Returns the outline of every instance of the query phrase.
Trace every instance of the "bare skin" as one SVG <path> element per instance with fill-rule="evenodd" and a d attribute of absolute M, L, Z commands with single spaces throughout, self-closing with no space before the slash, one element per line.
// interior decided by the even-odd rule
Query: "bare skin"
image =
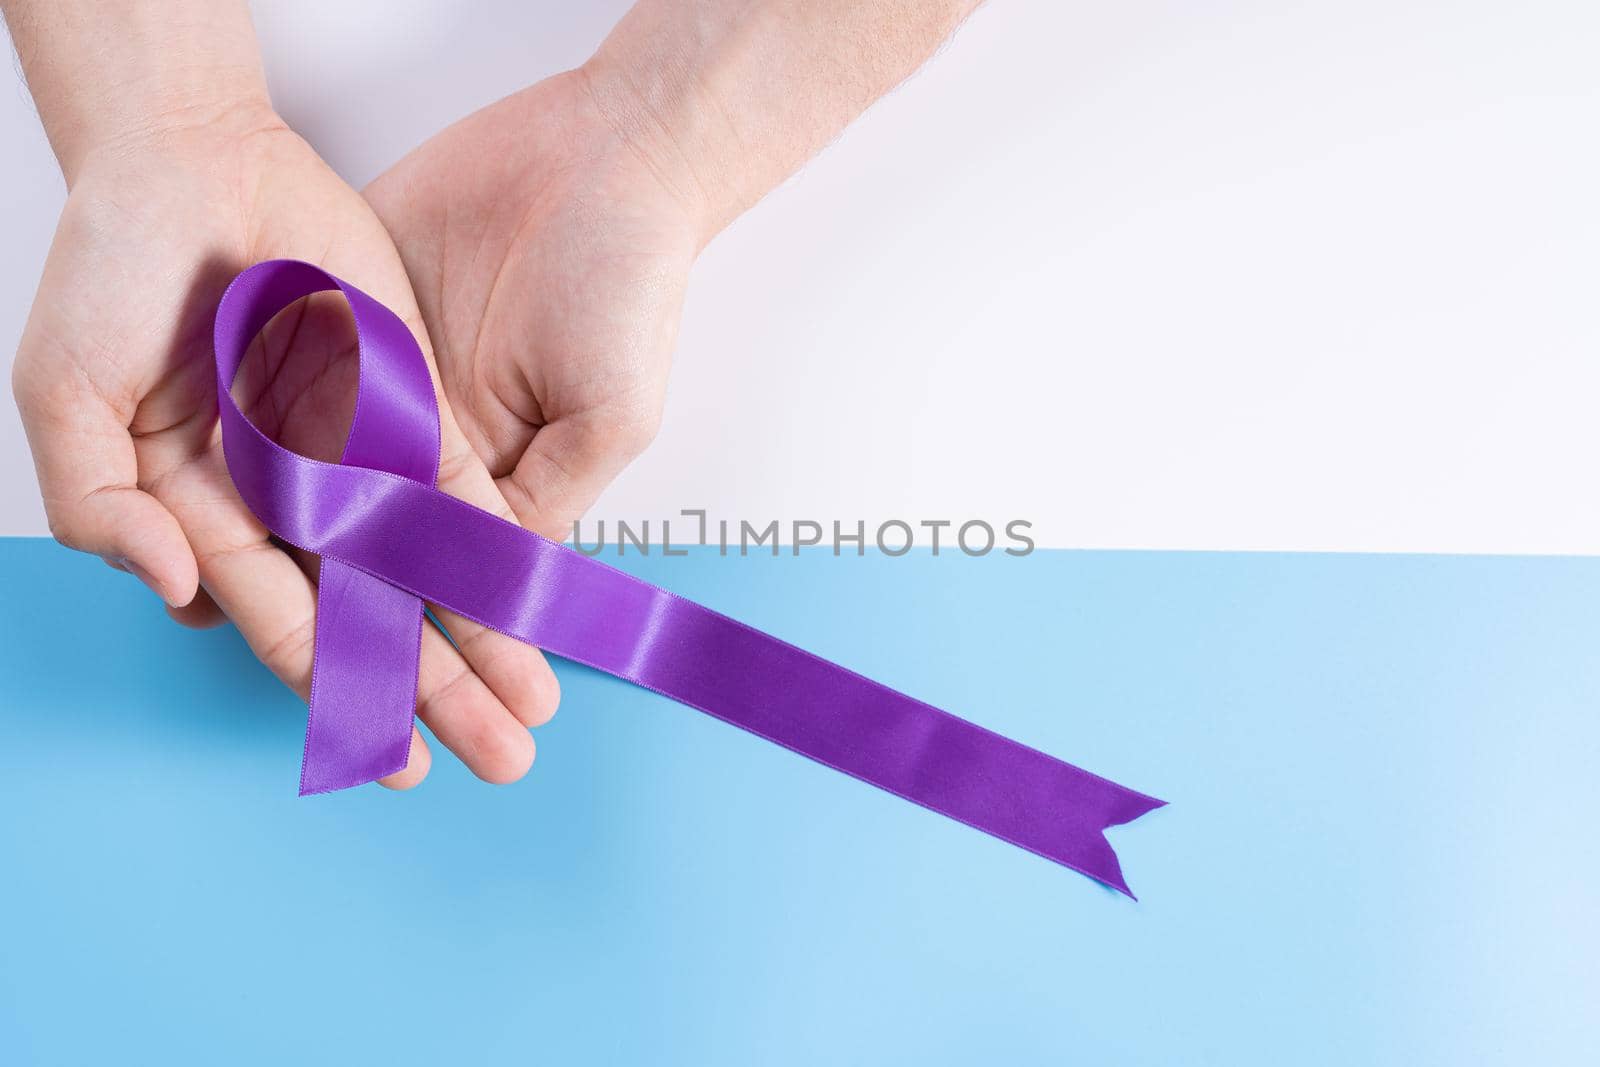
<path fill-rule="evenodd" d="M 435 345 L 446 393 L 464 432 L 524 525 L 560 538 L 616 475 L 650 443 L 659 424 L 681 306 L 693 260 L 718 232 L 806 161 L 873 101 L 916 69 L 977 5 L 969 0 L 827 0 L 802 4 L 782 0 L 641 0 L 584 67 L 545 80 L 465 118 L 421 145 L 365 191 L 400 250 Z"/>
<path fill-rule="evenodd" d="M 422 342 L 444 398 L 441 489 L 558 539 L 656 432 L 688 273 L 705 243 L 931 55 L 976 4 L 973 0 L 641 0 L 584 67 L 540 82 L 451 126 L 414 151 L 358 196 L 271 110 L 246 6 L 237 0 L 107 5 L 88 0 L 0 0 L 70 193 L 15 363 L 13 382 L 55 536 L 138 576 L 189 626 L 233 620 L 261 660 L 303 697 L 309 688 L 317 564 L 281 550 L 234 493 L 220 451 L 209 335 L 211 312 L 228 279 L 250 263 L 279 256 L 309 260 L 353 282 L 399 313 Z M 439 613 L 459 649 L 431 628 L 425 633 L 417 711 L 434 735 L 486 781 L 510 782 L 528 771 L 535 751 L 529 731 L 555 712 L 556 679 L 537 651 L 443 611 Z M 353 398 L 355 366 L 347 314 L 333 298 L 314 298 L 277 319 L 259 339 L 234 390 L 258 425 L 298 452 L 328 458 L 338 455 Z M 425 776 L 431 758 L 419 733 L 407 769 L 384 783 L 405 788 Z"/>
<path fill-rule="evenodd" d="M 303 697 L 308 692 L 314 627 L 314 563 L 282 552 L 237 496 L 225 468 L 216 419 L 209 313 L 234 272 L 272 256 L 307 259 L 349 278 L 400 314 L 426 344 L 426 333 L 400 259 L 377 216 L 270 109 L 258 77 L 235 79 L 236 93 L 199 104 L 152 90 L 145 106 L 104 135 L 37 87 L 55 74 L 49 50 L 68 45 L 59 35 L 39 52 L 18 41 L 71 189 L 14 365 L 13 385 L 35 459 L 52 531 L 61 541 L 137 574 L 165 600 L 173 617 L 192 626 L 232 619 L 260 659 Z M 526 773 L 535 752 L 527 727 L 549 719 L 558 699 L 555 677 L 536 650 L 447 614 L 443 619 L 463 651 L 432 629 L 425 634 L 419 681 L 419 715 L 439 739 L 486 781 L 509 782 Z M 346 313 L 332 299 L 312 301 L 283 317 L 259 339 L 237 388 L 259 425 L 296 450 L 323 457 L 337 456 L 353 399 L 355 365 Z M 511 512 L 446 410 L 441 488 L 492 511 Z M 416 734 L 409 767 L 384 783 L 402 788 L 420 782 L 430 763 L 426 743 Z"/>

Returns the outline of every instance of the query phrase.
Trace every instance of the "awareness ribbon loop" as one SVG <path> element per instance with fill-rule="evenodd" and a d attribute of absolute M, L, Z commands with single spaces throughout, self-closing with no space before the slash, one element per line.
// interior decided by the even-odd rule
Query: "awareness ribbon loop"
<path fill-rule="evenodd" d="M 318 590 L 313 680 L 300 793 L 326 792 L 372 781 L 405 767 L 412 728 L 424 601 L 434 603 L 521 641 L 645 687 L 893 793 L 1090 876 L 1131 896 L 1103 829 L 1131 821 L 1165 803 L 1101 778 L 886 687 L 454 498 L 434 487 L 439 459 L 439 416 L 427 364 L 411 332 L 390 310 L 347 283 L 307 263 L 274 259 L 246 269 L 230 285 L 218 307 L 215 330 L 218 401 L 227 465 L 242 499 L 276 537 L 323 558 Z M 340 463 L 318 462 L 281 447 L 253 425 L 232 399 L 231 386 L 250 342 L 275 314 L 308 295 L 336 289 L 349 301 L 358 340 L 359 380 L 354 418 Z"/>

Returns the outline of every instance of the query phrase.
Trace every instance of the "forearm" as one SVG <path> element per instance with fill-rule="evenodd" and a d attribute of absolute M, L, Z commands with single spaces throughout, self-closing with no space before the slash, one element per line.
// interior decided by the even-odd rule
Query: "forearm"
<path fill-rule="evenodd" d="M 599 106 L 620 134 L 704 213 L 707 239 L 783 180 L 873 102 L 917 69 L 979 4 L 977 0 L 639 0 L 583 69 Z"/>
<path fill-rule="evenodd" d="M 268 107 L 265 83 L 250 14 L 244 0 L 0 0 L 0 5 L 49 140 L 70 186 L 89 152 L 139 140 L 176 125 L 201 126 Z"/>

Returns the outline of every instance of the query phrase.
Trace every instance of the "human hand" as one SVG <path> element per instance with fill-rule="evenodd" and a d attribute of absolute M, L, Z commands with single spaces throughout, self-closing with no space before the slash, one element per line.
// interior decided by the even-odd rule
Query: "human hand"
<path fill-rule="evenodd" d="M 800 7 L 776 0 L 639 0 L 590 61 L 485 108 L 433 137 L 373 183 L 365 193 L 396 241 L 435 343 L 444 389 L 464 431 L 524 525 L 559 540 L 618 472 L 649 443 L 660 420 L 671 353 L 690 265 L 712 236 L 807 159 L 871 102 L 917 67 L 963 20 L 978 0 L 828 0 Z"/>
<path fill-rule="evenodd" d="M 417 148 L 365 190 L 400 251 L 433 339 L 445 393 L 464 432 L 523 525 L 559 541 L 615 475 L 649 443 L 658 424 L 688 271 L 705 237 L 692 193 L 633 152 L 599 111 L 580 71 L 546 80 L 456 123 Z"/>
<path fill-rule="evenodd" d="M 14 366 L 13 385 L 37 467 L 52 532 L 66 545 L 102 556 L 150 584 L 179 621 L 195 626 L 231 619 L 263 662 L 304 697 L 309 689 L 315 602 L 315 560 L 294 557 L 275 544 L 236 494 L 222 456 L 211 353 L 212 311 L 231 276 L 252 262 L 275 257 L 303 258 L 351 280 L 403 317 L 427 350 L 427 337 L 394 246 L 366 203 L 278 120 L 261 92 L 230 98 L 207 97 L 145 113 L 105 138 L 63 123 L 50 131 L 71 187 Z M 527 728 L 547 720 L 558 702 L 555 678 L 537 650 L 445 612 L 438 612 L 459 649 L 432 627 L 424 627 L 417 713 L 481 778 L 514 781 L 530 767 L 535 748 Z M 358 365 L 347 310 L 334 296 L 324 294 L 283 313 L 257 339 L 234 390 L 255 424 L 290 448 L 318 458 L 337 459 L 349 421 Z M 445 409 L 440 488 L 490 511 L 509 510 Z M 419 733 L 413 736 L 410 764 L 384 784 L 406 788 L 425 776 L 431 759 Z"/>

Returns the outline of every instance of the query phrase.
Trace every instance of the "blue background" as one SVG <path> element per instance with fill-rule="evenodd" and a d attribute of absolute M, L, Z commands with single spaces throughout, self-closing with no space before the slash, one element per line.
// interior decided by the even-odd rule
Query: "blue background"
<path fill-rule="evenodd" d="M 0 634 L 0 1063 L 349 1062 L 906 1063 L 1589 1063 L 1600 1046 L 1595 812 L 1600 751 L 1600 560 L 1040 552 L 1026 558 L 626 558 L 626 568 L 926 699 L 1172 803 L 1111 835 L 1140 903 L 651 694 L 563 663 L 564 703 L 529 779 L 508 789 L 481 785 L 440 750 L 430 781 L 406 796 L 369 788 L 317 799 L 295 799 L 303 708 L 254 661 L 233 631 L 183 632 L 133 580 L 40 540 L 0 540 L 6 611 Z"/>

